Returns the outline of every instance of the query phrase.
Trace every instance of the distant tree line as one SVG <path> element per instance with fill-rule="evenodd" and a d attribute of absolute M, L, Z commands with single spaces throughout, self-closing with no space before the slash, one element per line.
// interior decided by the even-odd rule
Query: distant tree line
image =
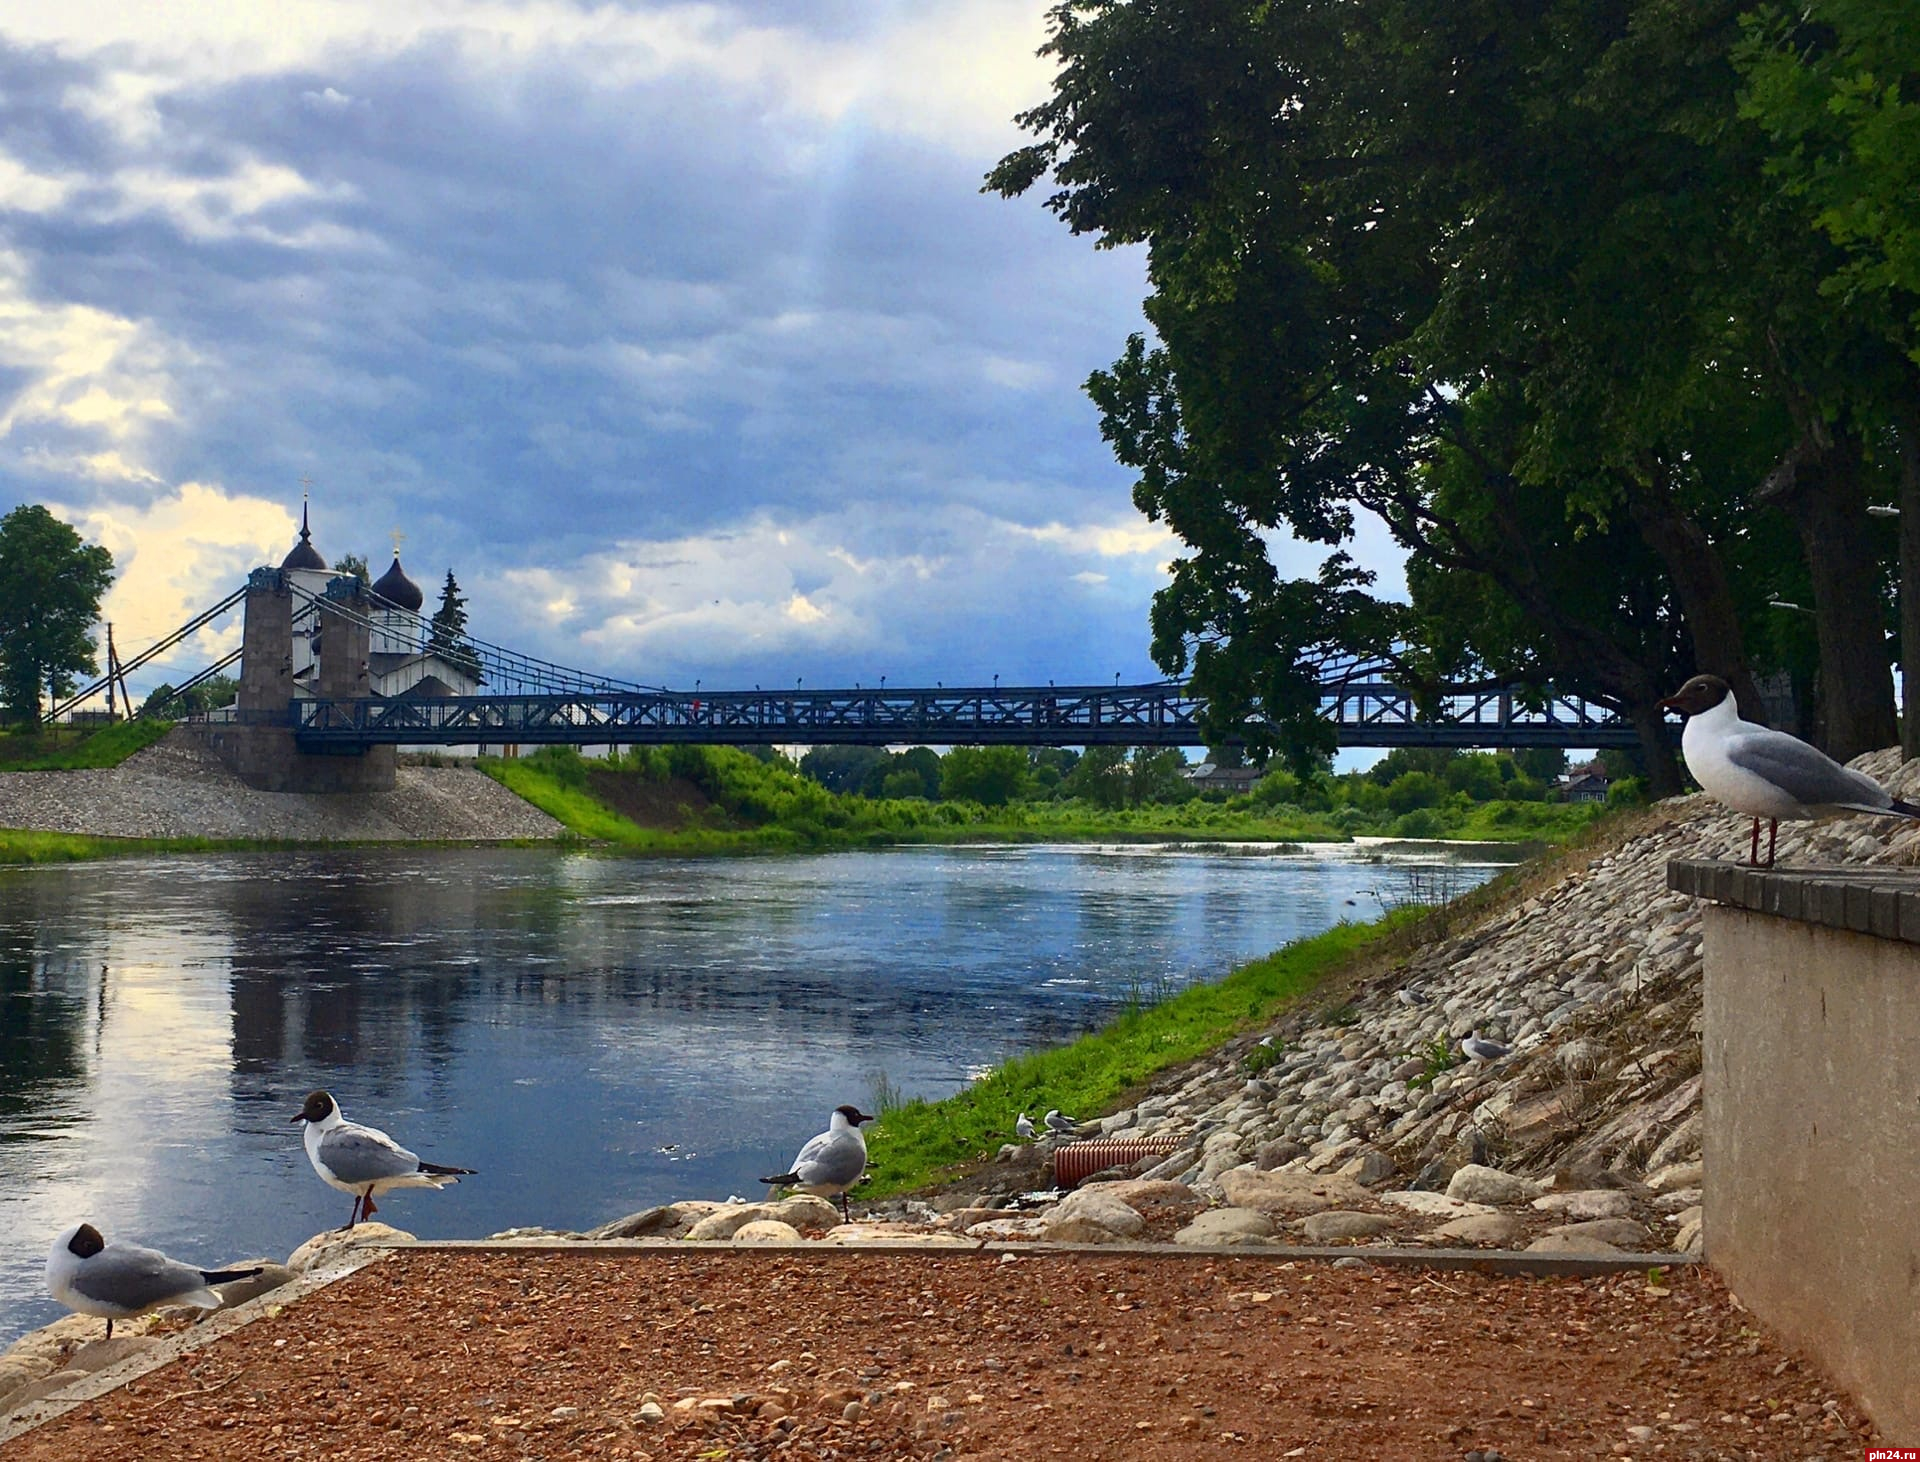
<path fill-rule="evenodd" d="M 1008 747 L 953 747 L 943 756 L 924 746 L 894 753 L 866 746 L 822 746 L 805 753 L 796 769 L 831 792 L 872 798 L 975 802 L 990 808 L 1022 802 L 1081 802 L 1104 812 L 1151 806 L 1177 806 L 1200 798 L 1323 813 L 1350 807 L 1370 816 L 1389 817 L 1452 804 L 1550 801 L 1567 767 L 1567 754 L 1556 749 L 1493 753 L 1398 748 L 1367 770 L 1334 776 L 1326 758 L 1314 758 L 1304 773 L 1274 767 L 1244 793 L 1205 789 L 1188 776 L 1189 764 L 1177 749 L 1097 746 L 1084 750 Z"/>
<path fill-rule="evenodd" d="M 1552 0 L 1520 7 L 1493 0 L 1281 0 L 1237 7 L 1204 0 L 1064 0 L 1050 10 L 1053 94 L 1018 119 L 1035 140 L 1001 160 L 986 185 L 1008 197 L 1047 184 L 1046 203 L 1076 234 L 1146 248 L 1150 326 L 1087 384 L 1116 457 L 1136 473 L 1135 502 L 1184 543 L 1151 613 L 1154 659 L 1205 697 L 1207 728 L 1306 764 L 1334 742 L 1315 712 L 1317 667 L 1332 652 L 1386 657 L 1400 681 L 1431 698 L 1442 684 L 1558 686 L 1614 708 L 1634 725 L 1654 792 L 1679 786 L 1656 702 L 1695 670 L 1722 674 L 1757 719 L 1761 676 L 1788 675 L 1810 712 L 1799 725 L 1843 758 L 1896 740 L 1890 646 L 1909 686 L 1920 684 L 1920 61 L 1911 6 L 1862 0 Z M 1408 602 L 1383 597 L 1349 551 L 1362 520 L 1384 521 L 1407 556 Z M 1276 533 L 1324 547 L 1317 574 L 1285 578 L 1267 549 Z M 1920 754 L 1920 696 L 1908 697 L 1905 744 Z"/>

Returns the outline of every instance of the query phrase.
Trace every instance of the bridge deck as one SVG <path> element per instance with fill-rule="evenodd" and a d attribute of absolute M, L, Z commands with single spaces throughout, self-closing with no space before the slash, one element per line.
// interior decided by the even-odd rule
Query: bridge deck
<path fill-rule="evenodd" d="M 1201 746 L 1206 743 L 1197 726 L 1202 703 L 1173 685 L 855 690 L 534 694 L 422 699 L 299 700 L 287 713 L 299 744 L 307 750 L 353 751 L 370 745 L 637 744 L 960 744 Z M 1439 708 L 1444 719 L 1424 721 L 1409 694 L 1389 684 L 1367 682 L 1328 689 L 1320 707 L 1346 747 L 1599 747 L 1636 745 L 1634 729 L 1611 711 L 1575 698 L 1554 698 L 1533 709 L 1500 692 L 1449 697 Z"/>

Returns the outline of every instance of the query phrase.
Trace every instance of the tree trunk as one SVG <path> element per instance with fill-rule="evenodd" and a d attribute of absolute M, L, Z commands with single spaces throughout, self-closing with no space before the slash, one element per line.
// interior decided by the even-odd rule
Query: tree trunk
<path fill-rule="evenodd" d="M 1901 744 L 1905 758 L 1920 756 L 1920 391 L 1899 414 L 1898 431 L 1900 452 L 1899 509 L 1899 595 L 1901 695 L 1902 707 Z"/>
<path fill-rule="evenodd" d="M 1859 441 L 1850 432 L 1816 420 L 1756 495 L 1756 501 L 1772 501 L 1791 514 L 1799 531 L 1812 582 L 1819 654 L 1825 750 L 1840 761 L 1893 744 L 1897 738 L 1891 681 L 1876 586 L 1878 577 L 1869 529 Z"/>
<path fill-rule="evenodd" d="M 1626 499 L 1630 515 L 1640 535 L 1666 569 L 1679 601 L 1698 671 L 1718 675 L 1732 686 L 1742 716 L 1764 724 L 1767 718 L 1744 649 L 1743 638 L 1724 562 L 1698 522 L 1679 509 L 1664 479 L 1664 469 L 1657 467 L 1646 481 L 1627 478 Z"/>
<path fill-rule="evenodd" d="M 1665 715 L 1654 700 L 1633 702 L 1626 710 L 1640 740 L 1642 756 L 1647 770 L 1647 787 L 1650 797 L 1657 799 L 1679 795 L 1684 789 Z"/>

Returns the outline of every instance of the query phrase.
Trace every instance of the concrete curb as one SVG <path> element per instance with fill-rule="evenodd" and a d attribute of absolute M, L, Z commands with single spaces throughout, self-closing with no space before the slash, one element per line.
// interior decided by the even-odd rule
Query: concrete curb
<path fill-rule="evenodd" d="M 1504 1275 L 1542 1277 L 1589 1277 L 1659 1268 L 1685 1268 L 1701 1263 L 1699 1256 L 1682 1253 L 1641 1253 L 1617 1256 L 1537 1253 L 1508 1250 L 1343 1246 L 1109 1244 L 985 1241 L 923 1243 L 912 1240 L 874 1240 L 855 1243 L 737 1244 L 730 1241 L 690 1242 L 664 1239 L 600 1240 L 525 1239 L 521 1240 L 440 1240 L 382 1246 L 394 1251 L 567 1254 L 638 1259 L 665 1253 L 849 1256 L 878 1253 L 930 1256 L 1031 1256 L 1080 1255 L 1113 1258 L 1208 1259 L 1263 1260 L 1277 1264 L 1298 1261 L 1328 1262 L 1352 1258 L 1385 1266 L 1475 1271 Z"/>
<path fill-rule="evenodd" d="M 408 1244 L 356 1246 L 322 1269 L 309 1272 L 242 1304 L 214 1312 L 182 1333 L 160 1337 L 156 1346 L 108 1366 L 50 1396 L 29 1403 L 0 1418 L 0 1447 L 41 1425 L 205 1347 L 243 1327 L 346 1278 L 371 1264 L 384 1262 Z"/>

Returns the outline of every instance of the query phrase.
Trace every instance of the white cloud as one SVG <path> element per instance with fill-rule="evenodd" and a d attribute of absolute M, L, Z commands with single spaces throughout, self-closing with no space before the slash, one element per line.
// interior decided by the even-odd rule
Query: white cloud
<path fill-rule="evenodd" d="M 1137 519 L 1130 522 L 1083 525 L 1068 525 L 1056 522 L 1037 527 L 1014 526 L 1013 531 L 1041 542 L 1058 545 L 1067 550 L 1106 558 L 1164 554 L 1177 547 L 1178 540 L 1163 524 L 1142 522 Z"/>
<path fill-rule="evenodd" d="M 25 285 L 26 266 L 17 254 L 0 252 L 0 365 L 18 373 L 25 381 L 0 412 L 0 439 L 15 438 L 15 449 L 44 463 L 62 456 L 61 450 L 23 439 L 37 428 L 52 428 L 64 439 L 74 432 L 112 444 L 112 456 L 83 451 L 69 453 L 75 472 L 82 477 L 117 476 L 130 480 L 151 477 L 146 465 L 128 458 L 154 424 L 173 418 L 171 364 L 181 353 L 135 321 L 85 305 L 49 304 L 31 296 Z"/>
<path fill-rule="evenodd" d="M 283 505 L 245 494 L 232 494 L 215 484 L 187 482 L 169 494 L 144 503 L 112 503 L 79 508 L 50 505 L 52 512 L 73 524 L 85 540 L 105 546 L 113 554 L 116 579 L 102 603 L 102 618 L 113 622 L 119 657 L 128 659 L 240 587 L 248 571 L 264 563 L 278 563 L 292 544 L 298 524 Z M 142 678 L 143 688 L 196 671 L 239 646 L 242 620 L 237 608 L 216 625 L 193 636 Z"/>

